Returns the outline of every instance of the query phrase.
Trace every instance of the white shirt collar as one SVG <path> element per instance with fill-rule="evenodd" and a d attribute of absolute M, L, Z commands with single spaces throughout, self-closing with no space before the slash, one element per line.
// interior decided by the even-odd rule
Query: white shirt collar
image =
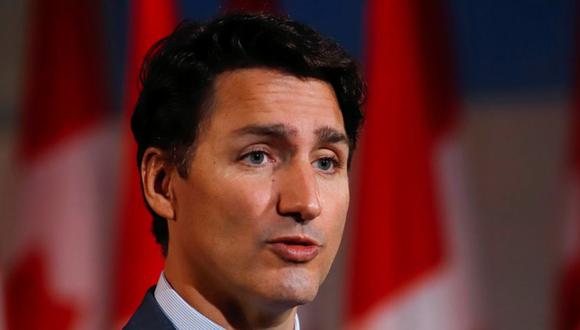
<path fill-rule="evenodd" d="M 171 286 L 166 279 L 162 271 L 155 289 L 154 296 L 164 313 L 174 325 L 177 330 L 195 329 L 206 330 L 223 330 L 225 329 L 209 319 L 187 303 Z M 296 313 L 294 330 L 300 330 L 300 325 L 298 316 Z"/>

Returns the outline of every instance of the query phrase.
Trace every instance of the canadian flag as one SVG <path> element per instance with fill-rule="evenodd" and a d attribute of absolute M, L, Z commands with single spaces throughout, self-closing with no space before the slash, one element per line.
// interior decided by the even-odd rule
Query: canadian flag
<path fill-rule="evenodd" d="M 136 161 L 137 147 L 130 130 L 130 117 L 137 100 L 139 89 L 139 71 L 145 55 L 151 46 L 160 39 L 170 34 L 177 24 L 177 12 L 176 5 L 173 0 L 134 0 L 129 2 L 130 17 L 129 22 L 128 53 L 125 104 L 125 118 L 123 128 L 123 153 L 121 161 L 121 189 L 119 217 L 117 223 L 118 238 L 116 262 L 113 290 L 113 315 L 115 326 L 120 327 L 124 325 L 136 309 L 148 288 L 156 282 L 162 269 L 163 261 L 160 247 L 156 244 L 152 233 L 151 216 L 145 206 L 140 187 L 140 179 Z"/>
<path fill-rule="evenodd" d="M 107 116 L 109 107 L 104 74 L 104 40 L 99 30 L 98 3 L 90 0 L 35 0 L 29 2 L 30 11 L 20 129 L 16 166 L 19 171 L 14 190 L 16 201 L 11 235 L 5 238 L 10 241 L 3 282 L 4 310 L 7 329 L 102 329 L 105 325 L 107 258 L 110 244 L 106 231 L 114 197 L 110 179 L 113 169 L 110 164 L 117 154 L 112 148 L 115 134 L 112 117 Z"/>
<path fill-rule="evenodd" d="M 349 292 L 347 326 L 354 329 L 464 330 L 475 329 L 478 324 L 475 303 L 476 292 L 472 282 L 473 268 L 469 263 L 470 235 L 461 170 L 461 154 L 458 142 L 459 124 L 458 106 L 459 100 L 455 90 L 452 61 L 444 8 L 441 2 L 430 0 L 421 1 L 375 0 L 368 3 L 367 65 L 368 101 L 357 166 L 359 174 L 355 200 L 350 251 Z"/>

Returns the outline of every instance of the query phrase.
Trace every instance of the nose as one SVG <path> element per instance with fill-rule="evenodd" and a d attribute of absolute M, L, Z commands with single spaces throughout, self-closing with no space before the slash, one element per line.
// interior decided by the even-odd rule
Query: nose
<path fill-rule="evenodd" d="M 278 213 L 284 216 L 288 216 L 293 218 L 299 222 L 303 222 L 312 220 L 319 216 L 321 212 L 321 205 L 320 205 L 318 184 L 316 176 L 310 164 L 301 165 L 295 164 L 289 166 L 280 173 L 281 177 L 279 181 L 279 197 L 277 207 Z"/>

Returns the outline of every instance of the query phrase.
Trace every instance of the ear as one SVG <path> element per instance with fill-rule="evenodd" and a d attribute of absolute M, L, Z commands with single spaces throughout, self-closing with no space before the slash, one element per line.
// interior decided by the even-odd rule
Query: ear
<path fill-rule="evenodd" d="M 140 170 L 144 196 L 149 206 L 160 216 L 172 221 L 175 217 L 175 211 L 173 205 L 173 193 L 171 187 L 171 181 L 173 178 L 174 167 L 170 165 L 164 156 L 164 152 L 158 148 L 150 147 L 144 152 Z"/>

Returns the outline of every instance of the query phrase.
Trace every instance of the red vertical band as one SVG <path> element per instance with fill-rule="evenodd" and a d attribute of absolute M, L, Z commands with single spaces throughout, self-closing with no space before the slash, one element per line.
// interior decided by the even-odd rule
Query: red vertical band
<path fill-rule="evenodd" d="M 34 158 L 59 142 L 93 124 L 103 115 L 106 108 L 106 92 L 103 73 L 104 63 L 103 40 L 98 32 L 98 6 L 92 1 L 58 0 L 51 1 L 35 0 L 30 3 L 31 12 L 26 67 L 21 126 L 20 146 L 19 150 L 21 158 L 28 159 Z"/>
<path fill-rule="evenodd" d="M 128 52 L 126 97 L 125 108 L 126 114 L 124 126 L 124 152 L 122 162 L 122 188 L 118 236 L 118 252 L 114 291 L 114 319 L 117 324 L 124 323 L 134 312 L 146 291 L 152 284 L 156 282 L 162 268 L 163 260 L 160 247 L 156 244 L 151 229 L 151 221 L 152 217 L 147 210 L 141 193 L 139 173 L 135 163 L 137 147 L 130 131 L 130 118 L 139 93 L 138 77 L 141 65 L 148 49 L 157 41 L 172 32 L 177 23 L 177 15 L 175 4 L 172 0 L 163 1 L 149 0 L 135 0 L 130 2 L 129 48 Z"/>
<path fill-rule="evenodd" d="M 442 46 L 434 41 L 426 43 L 425 30 L 431 21 L 424 17 L 427 12 L 419 11 L 424 4 L 418 1 L 375 0 L 369 2 L 368 13 L 367 63 L 368 97 L 365 126 L 362 133 L 359 160 L 360 174 L 351 255 L 348 322 L 357 322 L 378 306 L 386 303 L 396 295 L 422 277 L 434 271 L 446 261 L 439 207 L 435 187 L 434 168 L 435 144 L 438 130 L 445 126 L 438 117 L 442 108 L 454 103 L 450 81 L 439 88 L 432 86 L 434 77 L 443 73 L 431 68 L 438 65 L 433 60 L 441 59 L 441 55 L 430 57 Z M 430 37 L 435 35 L 433 30 L 429 29 Z"/>

